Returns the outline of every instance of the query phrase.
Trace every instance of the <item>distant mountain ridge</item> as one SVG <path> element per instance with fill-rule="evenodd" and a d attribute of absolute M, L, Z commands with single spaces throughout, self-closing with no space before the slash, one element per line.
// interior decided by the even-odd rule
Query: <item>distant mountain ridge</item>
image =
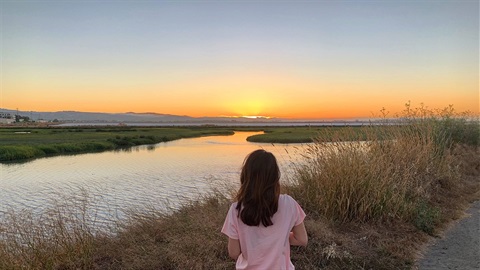
<path fill-rule="evenodd" d="M 153 112 L 139 113 L 130 112 L 124 113 L 111 113 L 89 112 L 68 111 L 48 112 L 22 111 L 13 110 L 0 108 L 0 113 L 8 113 L 14 115 L 26 116 L 35 121 L 42 120 L 50 121 L 57 120 L 63 122 L 112 122 L 116 123 L 129 122 L 147 123 L 190 122 L 202 122 L 206 121 L 221 122 L 229 121 L 240 122 L 274 121 L 276 120 L 263 118 L 261 119 L 240 118 L 224 117 L 201 117 L 197 118 L 195 117 L 166 114 L 152 113 Z"/>

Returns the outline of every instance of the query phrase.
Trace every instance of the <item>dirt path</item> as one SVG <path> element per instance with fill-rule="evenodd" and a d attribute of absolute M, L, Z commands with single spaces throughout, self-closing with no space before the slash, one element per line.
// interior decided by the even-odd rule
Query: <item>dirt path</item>
<path fill-rule="evenodd" d="M 466 217 L 458 221 L 440 238 L 435 240 L 432 245 L 428 247 L 427 251 L 421 259 L 417 263 L 418 269 L 423 270 L 436 269 L 457 269 L 461 270 L 480 269 L 480 201 L 476 201 L 466 213 Z"/>

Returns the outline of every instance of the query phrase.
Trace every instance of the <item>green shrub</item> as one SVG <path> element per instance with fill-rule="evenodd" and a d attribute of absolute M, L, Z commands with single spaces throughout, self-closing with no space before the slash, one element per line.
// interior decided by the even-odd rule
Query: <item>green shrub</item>
<path fill-rule="evenodd" d="M 14 146 L 0 146 L 0 160 L 6 161 L 17 160 L 28 159 L 45 155 L 45 153 L 41 150 L 32 146 L 18 145 Z"/>
<path fill-rule="evenodd" d="M 419 229 L 429 234 L 433 234 L 435 228 L 438 224 L 440 220 L 440 210 L 437 208 L 432 206 L 427 202 L 423 200 L 419 200 L 416 205 L 414 211 L 414 215 L 413 224 Z"/>

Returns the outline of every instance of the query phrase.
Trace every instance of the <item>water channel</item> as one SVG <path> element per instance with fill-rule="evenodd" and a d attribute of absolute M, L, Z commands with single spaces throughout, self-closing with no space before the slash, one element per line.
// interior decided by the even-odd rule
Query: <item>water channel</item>
<path fill-rule="evenodd" d="M 148 208 L 163 209 L 174 208 L 180 204 L 210 192 L 212 188 L 234 187 L 238 184 L 241 165 L 246 155 L 256 149 L 262 148 L 275 154 L 281 168 L 283 182 L 291 179 L 293 167 L 298 161 L 305 145 L 295 144 L 268 144 L 247 142 L 246 138 L 259 132 L 238 132 L 231 136 L 213 136 L 178 140 L 154 145 L 134 147 L 126 151 L 115 151 L 67 156 L 59 156 L 38 159 L 24 163 L 0 164 L 0 214 L 13 211 L 27 211 L 40 214 L 55 201 L 67 200 L 71 197 L 88 195 L 93 202 L 100 219 L 111 220 L 121 218 L 126 210 L 140 211 Z"/>

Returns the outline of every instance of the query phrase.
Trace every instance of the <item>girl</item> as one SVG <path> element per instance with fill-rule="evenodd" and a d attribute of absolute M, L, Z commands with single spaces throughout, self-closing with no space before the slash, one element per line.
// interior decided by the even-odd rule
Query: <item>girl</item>
<path fill-rule="evenodd" d="M 273 153 L 262 150 L 256 150 L 248 155 L 244 162 L 240 178 L 241 186 L 236 197 L 237 202 L 233 203 L 229 210 L 221 232 L 228 236 L 228 250 L 230 257 L 236 260 L 236 269 L 295 269 L 290 259 L 290 245 L 297 245 L 306 246 L 308 240 L 303 221 L 306 214 L 294 199 L 288 195 L 280 194 L 280 171 Z"/>

